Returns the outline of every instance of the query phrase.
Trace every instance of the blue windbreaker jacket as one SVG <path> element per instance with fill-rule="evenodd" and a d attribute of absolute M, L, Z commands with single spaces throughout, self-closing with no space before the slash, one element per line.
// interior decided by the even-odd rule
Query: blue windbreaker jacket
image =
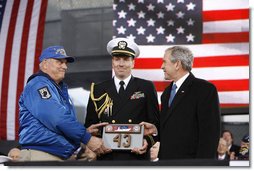
<path fill-rule="evenodd" d="M 90 140 L 91 134 L 87 132 L 84 126 L 78 122 L 73 105 L 69 97 L 67 89 L 67 85 L 62 82 L 58 85 L 46 74 L 40 71 L 40 72 L 31 76 L 28 80 L 28 82 L 19 100 L 20 113 L 19 120 L 20 127 L 19 132 L 19 142 L 23 149 L 31 149 L 44 151 L 57 156 L 63 159 L 68 159 L 80 145 L 81 142 L 85 144 Z"/>

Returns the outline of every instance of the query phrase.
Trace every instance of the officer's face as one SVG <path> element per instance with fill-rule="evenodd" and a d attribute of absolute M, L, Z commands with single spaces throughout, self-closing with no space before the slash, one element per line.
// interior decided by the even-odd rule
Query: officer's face
<path fill-rule="evenodd" d="M 131 73 L 131 71 L 134 66 L 134 59 L 131 57 L 114 57 L 113 55 L 112 60 L 112 67 L 115 73 L 115 76 L 118 78 L 122 80 L 128 77 Z"/>
<path fill-rule="evenodd" d="M 176 80 L 175 76 L 176 78 L 177 65 L 177 61 L 176 63 L 172 63 L 171 60 L 171 52 L 168 52 L 164 54 L 163 61 L 161 68 L 163 70 L 164 74 L 164 75 L 165 80 Z"/>
<path fill-rule="evenodd" d="M 55 59 L 49 58 L 51 59 L 48 59 L 44 62 L 47 62 L 46 67 L 46 73 L 49 74 L 50 77 L 57 83 L 58 83 L 64 79 L 65 73 L 67 70 L 67 60 L 65 59 Z"/>

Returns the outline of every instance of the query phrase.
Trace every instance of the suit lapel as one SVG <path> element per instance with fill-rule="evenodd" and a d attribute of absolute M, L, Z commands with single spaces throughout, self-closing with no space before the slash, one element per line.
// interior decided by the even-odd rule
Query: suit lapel
<path fill-rule="evenodd" d="M 191 84 L 194 78 L 195 78 L 193 74 L 191 72 L 190 74 L 183 83 L 177 92 L 172 103 L 170 107 L 165 106 L 163 109 L 167 111 L 163 113 L 167 116 L 165 116 L 163 121 L 162 122 L 162 126 L 164 126 L 164 125 L 168 119 L 169 119 L 171 115 L 173 115 L 175 109 L 184 97 L 186 93 L 187 94 L 190 89 Z M 172 87 L 172 83 L 171 82 L 170 89 L 169 87 L 167 95 L 165 95 L 164 101 L 164 105 L 167 104 L 169 99 L 171 87 Z"/>

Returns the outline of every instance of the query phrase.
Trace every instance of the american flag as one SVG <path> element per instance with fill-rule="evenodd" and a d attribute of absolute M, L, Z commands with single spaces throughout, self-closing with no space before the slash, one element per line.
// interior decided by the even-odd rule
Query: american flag
<path fill-rule="evenodd" d="M 114 15 L 113 25 L 114 27 L 114 37 L 126 37 L 134 40 L 140 46 L 140 57 L 136 59 L 133 75 L 153 81 L 157 90 L 160 103 L 160 96 L 165 88 L 170 83 L 164 80 L 164 75 L 161 69 L 162 59 L 165 49 L 174 45 L 183 45 L 191 49 L 194 55 L 194 63 L 192 71 L 196 77 L 205 79 L 213 83 L 218 89 L 220 103 L 222 108 L 228 108 L 249 107 L 249 0 L 166 0 L 115 0 L 113 5 Z"/>
<path fill-rule="evenodd" d="M 18 101 L 27 79 L 33 72 L 38 70 L 38 57 L 42 49 L 42 44 L 46 11 L 47 5 L 47 0 L 0 0 L 0 98 L 0 140 L 13 140 L 18 139 L 19 117 L 19 112 Z"/>

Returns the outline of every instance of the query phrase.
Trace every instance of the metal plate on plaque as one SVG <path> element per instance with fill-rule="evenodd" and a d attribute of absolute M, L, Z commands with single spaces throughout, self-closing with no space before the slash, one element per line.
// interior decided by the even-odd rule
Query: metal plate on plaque
<path fill-rule="evenodd" d="M 129 150 L 135 148 L 133 147 L 141 148 L 143 144 L 143 141 L 144 127 L 138 124 L 108 124 L 110 125 L 106 125 L 103 129 L 103 141 L 105 146 L 112 149 L 117 150 Z"/>

